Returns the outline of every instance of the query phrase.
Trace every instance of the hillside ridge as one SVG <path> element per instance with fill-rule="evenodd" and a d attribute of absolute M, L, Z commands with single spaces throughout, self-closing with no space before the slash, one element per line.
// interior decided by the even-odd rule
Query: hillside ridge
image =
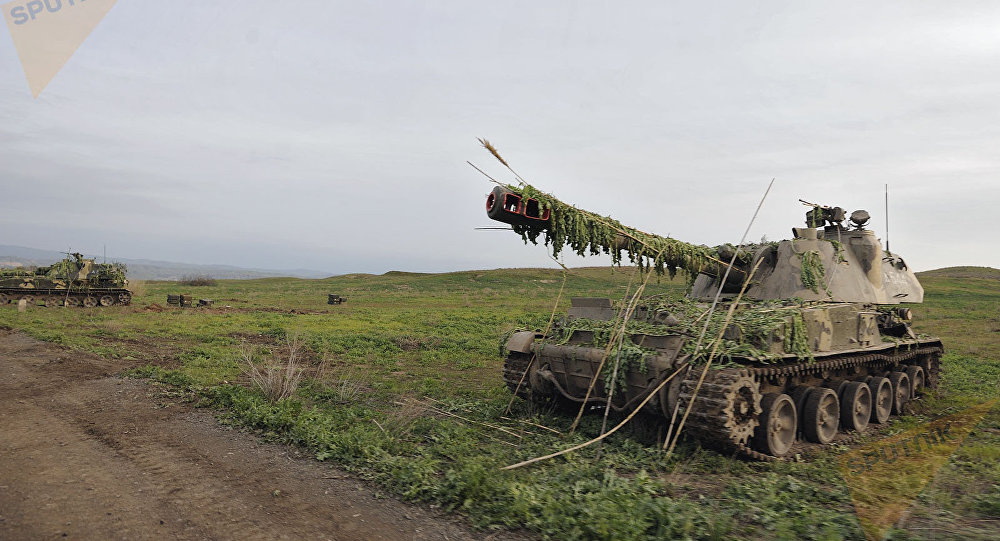
<path fill-rule="evenodd" d="M 914 273 L 920 278 L 967 278 L 990 279 L 1000 280 L 1000 269 L 990 267 L 972 266 L 955 266 Z"/>
<path fill-rule="evenodd" d="M 275 277 L 321 278 L 329 277 L 332 273 L 307 269 L 272 269 L 250 268 L 221 264 L 198 264 L 134 258 L 115 258 L 108 257 L 108 261 L 121 262 L 128 266 L 128 278 L 134 280 L 177 280 L 187 275 L 207 275 L 217 279 L 249 279 Z M 0 245 L 0 267 L 41 266 L 49 265 L 64 258 L 64 252 L 18 246 Z M 104 257 L 96 254 L 83 254 L 100 262 Z"/>

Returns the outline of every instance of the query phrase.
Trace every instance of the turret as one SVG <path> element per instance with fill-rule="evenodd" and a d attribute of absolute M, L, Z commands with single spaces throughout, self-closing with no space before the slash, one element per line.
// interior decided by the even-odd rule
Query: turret
<path fill-rule="evenodd" d="M 848 219 L 843 208 L 809 204 L 805 227 L 792 229 L 793 239 L 745 247 L 748 252 L 739 255 L 723 290 L 723 297 L 735 297 L 748 275 L 753 272 L 745 297 L 759 300 L 784 300 L 796 298 L 808 301 L 828 301 L 875 304 L 919 303 L 923 298 L 923 289 L 903 259 L 884 250 L 873 231 L 865 229 L 870 217 L 866 211 L 854 211 Z M 660 273 L 683 269 L 695 278 L 689 296 L 698 300 L 714 297 L 735 250 L 730 244 L 711 248 L 639 231 L 610 218 L 576 208 L 525 184 L 522 188 L 498 185 L 487 197 L 487 215 L 492 219 L 506 223 L 527 242 L 537 243 L 538 237 L 544 233 L 544 242 L 556 257 L 566 245 L 579 255 L 609 253 L 614 263 L 621 263 L 623 251 L 632 262 Z"/>

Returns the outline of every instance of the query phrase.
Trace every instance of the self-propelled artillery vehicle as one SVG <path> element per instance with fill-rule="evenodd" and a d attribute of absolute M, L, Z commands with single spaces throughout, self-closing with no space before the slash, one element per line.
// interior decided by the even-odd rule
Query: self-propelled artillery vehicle
<path fill-rule="evenodd" d="M 939 339 L 917 335 L 911 327 L 913 312 L 906 305 L 923 302 L 923 289 L 903 258 L 886 250 L 868 227 L 869 213 L 809 204 L 805 227 L 792 227 L 793 239 L 736 248 L 731 245 L 710 248 L 641 232 L 608 218 L 572 207 L 528 185 L 518 186 L 497 186 L 487 198 L 487 216 L 507 224 L 527 241 L 536 242 L 541 235 L 556 255 L 567 245 L 580 255 L 606 253 L 619 263 L 623 252 L 643 269 L 664 273 L 683 269 L 692 280 L 687 298 L 674 299 L 657 296 L 642 299 L 629 308 L 605 298 L 572 298 L 570 310 L 548 330 L 518 330 L 505 342 L 503 375 L 510 389 L 521 397 L 540 403 L 577 409 L 586 401 L 589 410 L 607 407 L 628 414 L 641 404 L 642 412 L 671 421 L 689 409 L 684 430 L 706 445 L 760 459 L 773 459 L 788 455 L 796 441 L 830 443 L 840 431 L 865 431 L 871 423 L 881 423 L 902 412 L 907 401 L 938 382 L 943 347 Z M 713 346 L 717 352 L 701 386 L 697 385 Z M 620 340 L 608 344 L 618 327 L 627 329 Z M 711 315 L 708 309 L 717 295 L 722 301 Z M 697 340 L 707 321 L 704 343 Z M 660 385 L 679 369 L 678 377 Z M 735 303 L 731 319 L 725 316 Z"/>
<path fill-rule="evenodd" d="M 118 304 L 129 305 L 133 294 L 127 289 L 126 266 L 120 263 L 96 263 L 94 259 L 83 258 L 82 254 L 72 253 L 66 258 L 52 265 L 28 269 L 0 269 L 0 306 L 23 299 L 30 305 L 41 304 L 47 307 L 64 306 L 106 307 Z"/>

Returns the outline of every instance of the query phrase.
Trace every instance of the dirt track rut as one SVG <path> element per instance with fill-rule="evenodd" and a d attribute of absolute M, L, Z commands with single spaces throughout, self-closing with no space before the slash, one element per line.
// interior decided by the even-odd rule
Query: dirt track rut
<path fill-rule="evenodd" d="M 193 409 L 145 382 L 113 377 L 123 367 L 103 359 L 38 341 L 19 333 L 0 330 L 0 539 L 227 539 L 438 540 L 483 539 L 487 533 L 474 531 L 456 519 L 430 509 L 376 496 L 373 489 L 337 470 L 307 458 L 299 458 L 292 448 L 260 443 L 255 437 L 218 425 L 211 412 Z M 523 538 L 514 533 L 493 538 Z"/>

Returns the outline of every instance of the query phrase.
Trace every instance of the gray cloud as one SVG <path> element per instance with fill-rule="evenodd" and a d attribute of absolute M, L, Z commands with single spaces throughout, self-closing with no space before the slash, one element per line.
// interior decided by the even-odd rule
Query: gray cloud
<path fill-rule="evenodd" d="M 552 265 L 542 248 L 526 248 L 510 233 L 472 230 L 488 223 L 481 205 L 490 184 L 463 162 L 469 158 L 505 180 L 511 177 L 474 143 L 477 136 L 490 137 L 525 178 L 567 200 L 615 216 L 636 227 L 703 244 L 737 240 L 770 178 L 777 183 L 751 236 L 781 238 L 804 218 L 798 198 L 872 211 L 881 231 L 883 184 L 891 184 L 891 244 L 918 269 L 964 264 L 1000 266 L 986 221 L 1000 196 L 997 109 L 1000 6 L 989 3 L 848 2 L 826 5 L 780 2 L 683 5 L 656 2 L 344 3 L 119 2 L 37 101 L 32 100 L 10 41 L 0 45 L 0 160 L 4 189 L 0 217 L 6 243 L 99 251 L 103 243 L 121 256 L 272 267 L 310 267 L 339 272 Z"/>

